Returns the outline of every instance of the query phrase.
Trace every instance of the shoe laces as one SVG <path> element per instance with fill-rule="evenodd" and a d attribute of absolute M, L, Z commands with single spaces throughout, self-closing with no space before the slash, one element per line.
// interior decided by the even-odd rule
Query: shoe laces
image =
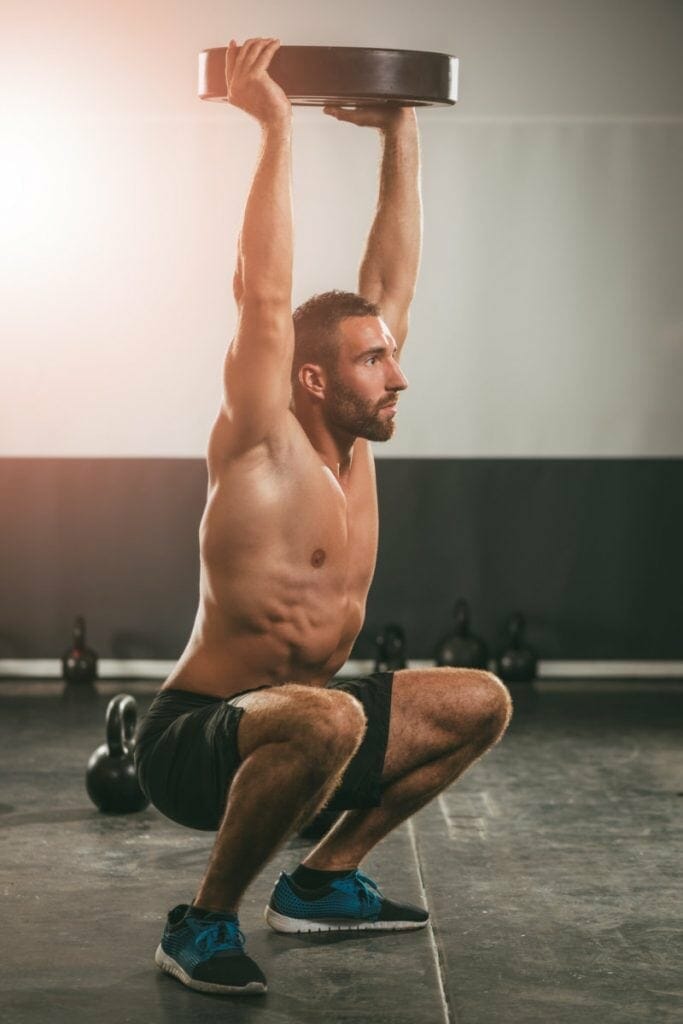
<path fill-rule="evenodd" d="M 358 870 L 356 873 L 356 878 L 366 887 L 368 887 L 373 890 L 381 898 L 382 894 L 377 884 L 370 878 Z"/>
<path fill-rule="evenodd" d="M 219 921 L 202 924 L 201 929 L 195 936 L 195 945 L 202 955 L 213 955 L 221 951 L 237 949 L 241 951 L 246 938 L 235 922 L 227 921 Z"/>
<path fill-rule="evenodd" d="M 338 880 L 337 884 L 339 888 L 353 887 L 354 892 L 358 897 L 360 901 L 368 910 L 375 911 L 382 897 L 380 890 L 374 881 L 360 871 L 356 871 L 355 873 L 347 878 Z"/>

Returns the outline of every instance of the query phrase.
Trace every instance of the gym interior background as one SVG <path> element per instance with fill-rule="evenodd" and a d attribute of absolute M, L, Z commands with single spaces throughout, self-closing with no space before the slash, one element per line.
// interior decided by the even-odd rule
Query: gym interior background
<path fill-rule="evenodd" d="M 430 661 L 459 596 L 470 601 L 473 630 L 499 651 L 511 612 L 524 612 L 529 641 L 539 654 L 539 681 L 518 696 L 518 715 L 507 742 L 516 767 L 508 767 L 505 742 L 441 811 L 452 844 L 444 853 L 470 876 L 482 862 L 509 894 L 511 811 L 531 844 L 554 800 L 539 794 L 533 824 L 525 797 L 543 775 L 562 790 L 580 758 L 596 804 L 566 827 L 587 842 L 584 896 L 599 873 L 592 822 L 605 825 L 604 876 L 615 853 L 616 800 L 629 810 L 634 835 L 651 836 L 641 867 L 657 871 L 662 915 L 674 869 L 672 799 L 683 787 L 673 765 L 683 669 L 683 401 L 683 61 L 683 4 L 669 0 L 437 0 L 402 2 L 182 3 L 142 0 L 101 3 L 4 0 L 2 5 L 0 151 L 0 454 L 1 508 L 0 701 L 7 730 L 5 811 L 16 909 L 34 905 L 16 890 L 33 824 L 52 828 L 52 851 L 69 862 L 62 824 L 76 831 L 98 814 L 83 801 L 82 766 L 48 724 L 63 712 L 59 662 L 77 613 L 86 615 L 89 642 L 100 654 L 100 699 L 124 688 L 146 700 L 186 644 L 197 602 L 197 527 L 206 493 L 205 446 L 220 399 L 222 359 L 236 322 L 231 286 L 235 243 L 257 151 L 258 127 L 242 112 L 196 99 L 197 52 L 257 34 L 281 37 L 284 44 L 337 44 L 442 51 L 461 60 L 457 107 L 420 111 L 424 221 L 423 257 L 403 364 L 411 385 L 402 400 L 395 440 L 376 447 L 381 523 L 378 567 L 353 662 L 371 664 L 378 631 L 389 621 L 404 626 L 411 663 Z M 616 903 L 600 947 L 612 968 L 598 993 L 576 967 L 558 984 L 562 951 L 519 990 L 514 973 L 492 968 L 495 939 L 470 924 L 468 968 L 486 988 L 453 983 L 456 956 L 435 933 L 432 1010 L 376 1002 L 342 1019 L 414 1020 L 513 1021 L 674 1020 L 680 988 L 673 975 L 675 918 L 654 918 L 636 930 Z M 295 304 L 329 287 L 352 289 L 376 197 L 379 142 L 375 134 L 298 107 L 294 117 Z M 92 1011 L 93 989 L 30 982 L 14 969 L 7 1020 L 34 1020 L 40 998 L 54 998 L 53 1019 L 73 1019 Z M 398 871 L 417 843 L 427 895 L 437 811 L 392 840 Z M 144 1010 L 147 1020 L 217 1018 L 221 1005 L 171 999 L 154 977 L 156 1008 Z M 230 1012 L 273 1020 L 313 1020 L 314 1008 L 284 1003 Z M 67 710 L 75 751 L 102 739 L 82 707 Z M 51 811 L 43 811 L 30 774 L 41 760 L 40 743 L 52 772 Z M 483 779 L 506 792 L 492 819 L 480 799 Z M 626 1002 L 620 946 L 638 953 Z M 186 866 L 205 840 L 167 827 L 175 845 L 189 844 Z M 143 855 L 117 819 L 107 841 L 130 843 L 140 872 Z M 137 997 L 144 1000 L 147 966 L 131 956 Z M 519 919 L 512 914 L 501 933 L 519 949 Z M 597 794 L 611 792 L 613 819 L 601 820 Z M 543 885 L 550 904 L 556 877 L 546 861 Z M 95 927 L 100 893 L 94 887 L 86 900 Z M 557 867 L 567 846 L 551 842 L 547 851 Z M 430 893 L 449 906 L 443 878 Z M 537 941 L 551 948 L 563 922 Z M 126 892 L 124 857 L 113 871 Z M 380 958 L 374 941 L 362 955 Z"/>

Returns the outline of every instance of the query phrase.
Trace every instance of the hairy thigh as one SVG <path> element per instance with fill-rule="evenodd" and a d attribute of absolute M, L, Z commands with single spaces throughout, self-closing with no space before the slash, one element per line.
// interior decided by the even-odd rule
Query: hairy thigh
<path fill-rule="evenodd" d="M 262 689 L 245 695 L 238 700 L 243 711 L 238 730 L 238 750 L 242 760 L 260 746 L 272 743 L 315 744 L 323 747 L 347 738 L 352 744 L 357 733 L 359 738 L 365 727 L 365 718 L 360 703 L 349 694 L 320 687 L 292 683 Z"/>
<path fill-rule="evenodd" d="M 432 668 L 420 670 L 401 670 L 394 673 L 389 737 L 383 775 L 384 781 L 390 781 L 423 764 L 449 754 L 466 744 L 481 744 L 493 742 L 506 726 L 510 715 L 511 703 L 507 689 L 493 674 L 482 670 L 449 668 Z"/>

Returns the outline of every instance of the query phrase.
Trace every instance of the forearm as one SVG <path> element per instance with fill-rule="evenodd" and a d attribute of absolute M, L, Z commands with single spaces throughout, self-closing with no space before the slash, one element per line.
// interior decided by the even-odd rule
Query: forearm
<path fill-rule="evenodd" d="M 245 298 L 291 302 L 293 253 L 293 228 L 291 174 L 291 123 L 262 126 L 261 145 L 258 164 L 252 182 L 245 209 L 239 244 L 239 284 Z"/>
<path fill-rule="evenodd" d="M 414 293 L 419 269 L 422 239 L 422 214 L 419 137 L 416 114 L 413 108 L 403 108 L 399 120 L 381 132 L 383 145 L 377 210 L 369 234 L 359 273 L 359 289 L 378 287 L 386 294 L 405 295 L 409 300 Z"/>

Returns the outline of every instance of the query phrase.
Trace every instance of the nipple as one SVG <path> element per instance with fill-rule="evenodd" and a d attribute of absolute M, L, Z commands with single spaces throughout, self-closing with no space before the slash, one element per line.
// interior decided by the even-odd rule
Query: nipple
<path fill-rule="evenodd" d="M 326 559 L 326 552 L 322 549 L 316 549 L 313 553 L 311 557 L 311 565 L 316 568 L 320 568 L 324 563 Z"/>

